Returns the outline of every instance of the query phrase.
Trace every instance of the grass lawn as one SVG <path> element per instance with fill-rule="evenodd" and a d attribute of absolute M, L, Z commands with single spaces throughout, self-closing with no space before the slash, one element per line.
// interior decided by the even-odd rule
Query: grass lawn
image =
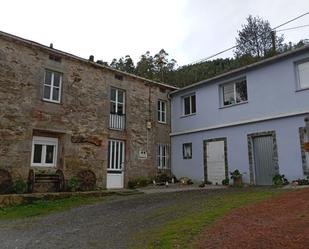
<path fill-rule="evenodd" d="M 167 216 L 166 223 L 153 229 L 147 228 L 138 235 L 134 240 L 139 244 L 133 243 L 135 244 L 132 248 L 164 249 L 181 248 L 195 248 L 196 246 L 194 239 L 206 228 L 214 223 L 218 219 L 222 217 L 232 209 L 241 207 L 246 205 L 253 204 L 271 197 L 278 195 L 278 191 L 266 190 L 268 191 L 254 190 L 245 192 L 227 193 L 221 195 L 203 199 L 194 202 L 189 205 L 180 205 L 152 214 L 160 216 L 163 215 Z M 178 212 L 177 216 L 173 218 L 169 218 L 169 214 L 173 213 Z"/>
<path fill-rule="evenodd" d="M 8 207 L 0 208 L 0 219 L 11 219 L 31 217 L 36 216 L 45 215 L 56 212 L 60 212 L 71 208 L 83 205 L 92 204 L 104 200 L 104 197 L 91 197 L 87 198 L 83 197 L 73 197 L 69 198 L 57 200 L 47 201 L 44 200 L 40 201 L 36 201 L 30 204 L 25 204 Z"/>

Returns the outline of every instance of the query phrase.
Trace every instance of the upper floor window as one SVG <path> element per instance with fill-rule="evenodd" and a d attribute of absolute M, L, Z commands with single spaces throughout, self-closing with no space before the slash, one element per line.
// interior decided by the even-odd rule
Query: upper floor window
<path fill-rule="evenodd" d="M 247 101 L 247 85 L 246 80 L 240 80 L 242 81 L 238 81 L 225 84 L 221 85 L 222 97 L 223 102 L 223 106 L 226 106 L 235 104 Z"/>
<path fill-rule="evenodd" d="M 110 112 L 111 114 L 124 115 L 125 113 L 125 92 L 122 90 L 115 88 L 111 88 L 111 93 L 110 108 Z"/>
<path fill-rule="evenodd" d="M 191 94 L 193 95 L 183 97 L 183 114 L 186 115 L 195 114 L 196 112 L 196 98 L 195 94 Z"/>
<path fill-rule="evenodd" d="M 43 100 L 49 101 L 51 102 L 60 103 L 61 95 L 61 91 L 62 75 L 61 73 L 49 70 L 45 70 L 44 86 L 43 91 Z"/>
<path fill-rule="evenodd" d="M 162 123 L 166 123 L 166 102 L 161 100 L 158 100 L 158 122 Z"/>
<path fill-rule="evenodd" d="M 111 88 L 110 103 L 110 113 L 109 128 L 114 129 L 120 130 L 124 130 L 125 128 L 125 91 L 115 88 Z"/>
<path fill-rule="evenodd" d="M 57 155 L 58 139 L 56 138 L 42 137 L 33 137 L 32 148 L 32 154 L 31 165 L 33 166 L 56 167 Z"/>
<path fill-rule="evenodd" d="M 299 88 L 302 89 L 309 88 L 309 61 L 306 62 L 297 64 L 297 68 L 298 80 Z"/>

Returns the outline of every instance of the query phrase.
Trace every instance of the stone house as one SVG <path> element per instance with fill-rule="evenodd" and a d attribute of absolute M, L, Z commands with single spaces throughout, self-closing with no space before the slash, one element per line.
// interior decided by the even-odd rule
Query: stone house
<path fill-rule="evenodd" d="M 130 74 L 119 71 L 95 62 L 92 56 L 87 60 L 28 40 L 5 33 L 0 31 L 0 169 L 5 169 L 10 173 L 13 179 L 21 178 L 27 180 L 30 169 L 43 172 L 54 171 L 60 169 L 65 179 L 75 175 L 84 170 L 90 170 L 95 174 L 97 186 L 111 188 L 121 188 L 127 185 L 129 180 L 140 176 L 152 177 L 161 172 L 170 172 L 170 102 L 168 98 L 169 92 L 176 89 L 171 86 L 149 80 Z"/>
<path fill-rule="evenodd" d="M 238 169 L 243 175 L 243 180 L 247 183 L 259 185 L 271 185 L 274 176 L 283 173 L 288 180 L 294 180 L 307 177 L 309 173 L 309 166 L 308 139 L 304 119 L 309 115 L 309 46 L 305 46 L 220 75 L 191 85 L 175 91 L 171 93 L 172 126 L 171 139 L 172 170 L 176 177 L 186 176 L 196 181 L 209 181 L 215 184 L 221 184 L 223 180 L 230 177 L 230 172 Z"/>

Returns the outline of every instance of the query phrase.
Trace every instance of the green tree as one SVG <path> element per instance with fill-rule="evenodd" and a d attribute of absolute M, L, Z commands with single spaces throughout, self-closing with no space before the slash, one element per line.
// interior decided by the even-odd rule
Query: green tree
<path fill-rule="evenodd" d="M 163 82 L 165 82 L 170 74 L 172 73 L 176 66 L 177 61 L 173 59 L 169 60 L 168 58 L 169 54 L 163 49 L 161 49 L 154 57 L 154 63 L 156 75 L 156 80 Z"/>
<path fill-rule="evenodd" d="M 254 17 L 250 16 L 246 19 L 248 24 L 242 25 L 242 30 L 238 31 L 238 36 L 236 39 L 236 44 L 237 46 L 234 54 L 238 57 L 246 55 L 249 55 L 253 57 L 264 57 L 272 53 L 273 46 L 273 40 L 275 44 L 276 49 L 281 49 L 282 45 L 284 39 L 283 36 L 277 36 L 274 32 L 274 41 L 272 38 L 272 29 L 269 22 L 259 17 Z"/>
<path fill-rule="evenodd" d="M 154 60 L 149 51 L 148 50 L 145 54 L 141 55 L 140 59 L 137 63 L 136 68 L 136 73 L 138 76 L 145 77 L 145 78 L 153 80 L 155 75 L 155 69 Z"/>

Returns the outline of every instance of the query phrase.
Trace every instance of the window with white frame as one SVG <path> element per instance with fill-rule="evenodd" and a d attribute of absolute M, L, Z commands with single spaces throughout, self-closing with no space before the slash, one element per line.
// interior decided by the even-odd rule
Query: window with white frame
<path fill-rule="evenodd" d="M 125 92 L 122 90 L 115 88 L 111 88 L 111 92 L 110 107 L 110 112 L 111 114 L 124 115 L 125 113 Z"/>
<path fill-rule="evenodd" d="M 44 137 L 34 136 L 33 138 L 32 147 L 31 166 L 56 167 L 57 161 L 58 139 L 56 138 Z"/>
<path fill-rule="evenodd" d="M 184 143 L 183 146 L 183 159 L 191 159 L 192 157 L 192 143 Z"/>
<path fill-rule="evenodd" d="M 247 95 L 247 84 L 246 80 L 241 80 L 229 83 L 228 83 L 221 85 L 222 99 L 222 105 L 225 106 L 231 105 L 247 101 L 248 100 Z"/>
<path fill-rule="evenodd" d="M 165 169 L 170 168 L 169 161 L 169 157 L 170 151 L 169 153 L 170 146 L 167 144 L 158 144 L 157 147 L 157 161 L 158 169 Z"/>
<path fill-rule="evenodd" d="M 162 123 L 166 123 L 166 102 L 161 100 L 158 100 L 158 122 Z"/>
<path fill-rule="evenodd" d="M 49 70 L 45 70 L 44 84 L 43 93 L 43 100 L 49 101 L 51 102 L 60 103 L 61 95 L 62 73 L 61 75 L 61 73 Z"/>
<path fill-rule="evenodd" d="M 196 112 L 196 95 L 194 94 L 191 95 L 183 97 L 183 114 L 186 115 L 195 114 Z"/>
<path fill-rule="evenodd" d="M 298 87 L 301 89 L 309 88 L 309 61 L 308 61 L 306 62 L 305 62 L 297 64 L 298 84 Z"/>

